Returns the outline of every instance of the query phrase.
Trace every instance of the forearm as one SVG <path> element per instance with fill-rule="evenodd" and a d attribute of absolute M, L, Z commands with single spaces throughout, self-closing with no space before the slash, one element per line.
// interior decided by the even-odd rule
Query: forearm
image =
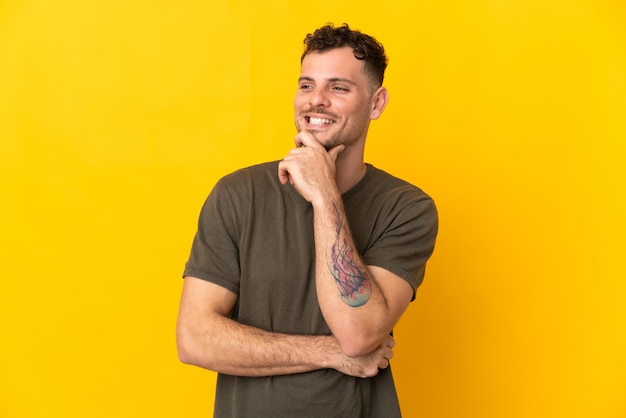
<path fill-rule="evenodd" d="M 384 295 L 359 254 L 350 231 L 341 199 L 332 196 L 314 205 L 314 218 L 316 253 L 316 283 L 320 308 L 332 332 L 336 336 L 345 352 L 350 355 L 358 355 L 369 351 L 388 335 L 393 325 L 388 319 L 390 316 L 389 307 Z"/>
<path fill-rule="evenodd" d="M 365 173 L 366 165 L 354 159 L 362 157 L 347 154 L 342 166 L 345 171 L 340 182 L 337 175 L 338 154 L 347 148 L 342 144 L 326 150 L 312 133 L 301 131 L 296 138 L 297 149 L 292 149 L 279 165 L 279 178 L 282 184 L 291 183 L 304 199 L 311 203 L 313 209 L 316 258 L 316 291 L 321 311 L 333 334 L 339 342 L 344 353 L 350 356 L 358 356 L 370 352 L 384 340 L 408 305 L 413 294 L 410 284 L 402 278 L 383 268 L 366 266 L 358 252 L 348 225 L 341 194 L 355 185 Z"/>
<path fill-rule="evenodd" d="M 340 351 L 336 339 L 331 336 L 290 335 L 270 332 L 242 324 L 216 313 L 204 317 L 202 323 L 179 323 L 177 332 L 180 358 L 183 362 L 230 375 L 247 376 L 264 376 L 299 373 L 325 368 L 335 368 Z"/>

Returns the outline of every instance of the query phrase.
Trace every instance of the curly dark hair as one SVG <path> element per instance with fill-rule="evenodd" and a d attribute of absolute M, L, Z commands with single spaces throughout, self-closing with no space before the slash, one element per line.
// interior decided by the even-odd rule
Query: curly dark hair
<path fill-rule="evenodd" d="M 309 53 L 326 51 L 347 46 L 352 48 L 355 58 L 364 61 L 365 72 L 373 82 L 376 88 L 381 86 L 384 78 L 384 74 L 388 61 L 383 45 L 374 38 L 357 30 L 351 30 L 346 22 L 342 26 L 336 27 L 332 24 L 328 24 L 315 30 L 313 34 L 307 34 L 304 40 L 305 49 L 301 57 L 301 63 Z"/>

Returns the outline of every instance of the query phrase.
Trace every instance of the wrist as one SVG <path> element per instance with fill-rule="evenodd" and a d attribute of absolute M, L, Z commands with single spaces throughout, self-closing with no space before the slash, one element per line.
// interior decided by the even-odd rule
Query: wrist
<path fill-rule="evenodd" d="M 319 362 L 318 367 L 325 369 L 336 369 L 341 361 L 342 352 L 337 340 L 334 336 L 318 336 L 318 344 L 316 344 L 317 351 Z"/>
<path fill-rule="evenodd" d="M 317 196 L 313 198 L 310 202 L 314 210 L 319 211 L 331 210 L 335 210 L 343 204 L 341 196 L 338 190 L 325 190 L 320 192 Z"/>

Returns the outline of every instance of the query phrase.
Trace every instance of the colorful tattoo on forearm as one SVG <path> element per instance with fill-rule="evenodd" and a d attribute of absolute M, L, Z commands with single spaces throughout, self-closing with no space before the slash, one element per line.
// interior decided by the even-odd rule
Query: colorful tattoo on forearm
<path fill-rule="evenodd" d="M 337 224 L 335 241 L 332 246 L 329 263 L 329 269 L 339 288 L 341 299 L 347 304 L 353 307 L 361 306 L 369 301 L 371 293 L 371 285 L 364 267 L 359 259 L 354 254 L 354 249 L 349 236 L 349 232 L 343 218 L 338 215 L 336 223 Z"/>

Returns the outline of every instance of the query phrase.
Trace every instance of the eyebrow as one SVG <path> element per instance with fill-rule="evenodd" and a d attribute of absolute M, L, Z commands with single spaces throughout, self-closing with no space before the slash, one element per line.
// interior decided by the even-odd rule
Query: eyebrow
<path fill-rule="evenodd" d="M 349 79 L 345 78 L 338 77 L 334 77 L 332 78 L 326 79 L 326 81 L 331 82 L 343 82 L 354 86 L 358 85 L 355 82 Z M 307 81 L 315 82 L 315 80 L 311 77 L 306 76 L 303 76 L 299 77 L 298 82 Z"/>

